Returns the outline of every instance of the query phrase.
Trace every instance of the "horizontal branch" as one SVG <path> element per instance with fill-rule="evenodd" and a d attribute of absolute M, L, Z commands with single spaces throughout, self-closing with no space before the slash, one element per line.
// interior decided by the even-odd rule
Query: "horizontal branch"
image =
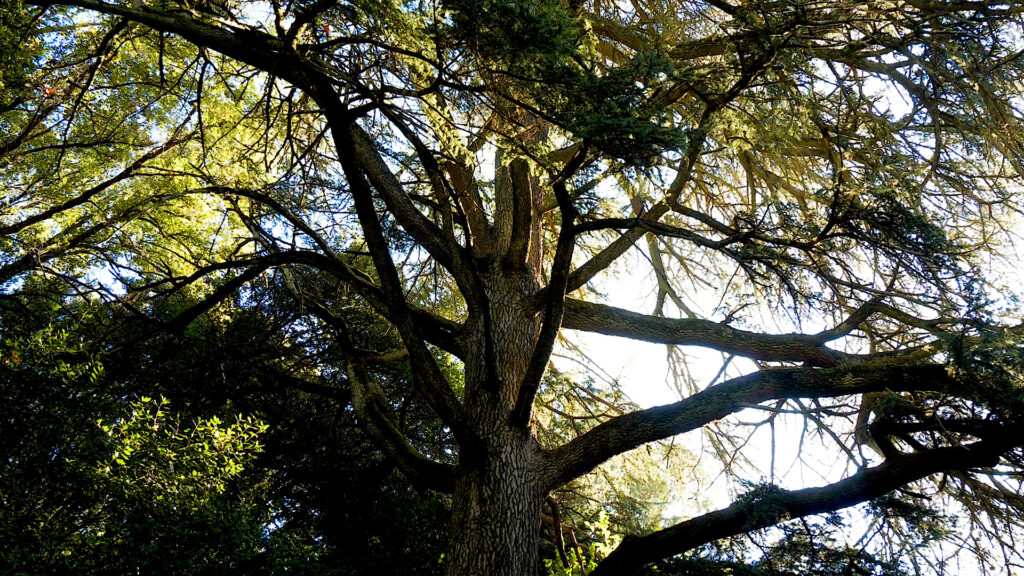
<path fill-rule="evenodd" d="M 700 319 L 678 319 L 655 317 L 605 305 L 570 299 L 566 299 L 563 324 L 565 328 L 667 344 L 701 346 L 744 357 L 767 361 L 803 362 L 815 366 L 833 366 L 842 363 L 854 357 L 824 346 L 829 336 L 800 334 L 772 335 L 740 330 L 721 323 Z"/>
<path fill-rule="evenodd" d="M 370 278 L 357 269 L 352 268 L 336 257 L 305 250 L 290 250 L 209 264 L 182 280 L 178 287 L 191 283 L 217 271 L 232 269 L 248 269 L 236 278 L 240 278 L 244 275 L 251 279 L 250 271 L 261 272 L 273 267 L 289 265 L 303 265 L 328 273 L 354 290 L 375 311 L 390 320 L 389 314 L 390 310 L 379 287 L 374 284 Z M 461 358 L 464 352 L 457 339 L 457 332 L 461 329 L 459 324 L 418 307 L 410 306 L 409 311 L 413 318 L 417 333 L 428 342 Z M 190 322 L 217 303 L 230 295 L 230 291 L 218 289 L 215 293 L 170 321 L 172 328 L 184 329 Z M 405 351 L 382 355 L 379 359 L 369 356 L 364 359 L 369 362 L 384 362 L 408 354 Z"/>
<path fill-rule="evenodd" d="M 697 517 L 642 537 L 628 537 L 592 572 L 591 576 L 617 575 L 630 573 L 653 561 L 680 554 L 716 540 L 771 526 L 783 521 L 843 509 L 884 495 L 900 487 L 940 472 L 992 466 L 998 462 L 1000 453 L 1008 447 L 1004 444 L 982 441 L 967 445 L 938 448 L 887 460 L 881 465 L 863 470 L 841 481 L 825 486 L 792 491 L 783 490 L 771 491 L 758 498 L 744 497 L 726 508 Z"/>
<path fill-rule="evenodd" d="M 944 366 L 932 364 L 914 366 L 862 365 L 828 368 L 791 368 L 766 370 L 729 380 L 675 403 L 633 412 L 616 418 L 598 426 L 579 437 L 544 454 L 548 464 L 548 488 L 554 489 L 590 471 L 611 457 L 648 443 L 697 429 L 745 408 L 765 401 L 792 398 L 825 398 L 883 391 L 943 390 L 950 388 L 952 379 Z"/>

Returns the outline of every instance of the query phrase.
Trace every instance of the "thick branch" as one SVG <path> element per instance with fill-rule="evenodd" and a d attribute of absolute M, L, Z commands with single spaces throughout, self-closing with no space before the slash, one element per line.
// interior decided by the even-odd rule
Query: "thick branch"
<path fill-rule="evenodd" d="M 351 122 L 349 129 L 350 148 L 373 187 L 378 193 L 392 215 L 405 230 L 444 267 L 450 271 L 455 271 L 454 260 L 460 256 L 450 252 L 442 231 L 419 211 L 402 188 L 401 184 L 381 157 L 369 136 L 357 123 Z"/>
<path fill-rule="evenodd" d="M 770 526 L 783 521 L 841 509 L 882 496 L 900 487 L 943 471 L 961 470 L 995 465 L 1006 445 L 984 441 L 962 446 L 938 448 L 887 460 L 881 465 L 863 470 L 843 480 L 826 486 L 792 491 L 779 490 L 758 498 L 744 498 L 723 509 L 697 517 L 643 537 L 627 538 L 590 575 L 597 576 L 626 574 L 656 560 L 680 554 L 712 541 Z"/>
<path fill-rule="evenodd" d="M 549 284 L 545 292 L 547 299 L 545 306 L 542 327 L 532 355 L 519 389 L 512 416 L 512 425 L 522 427 L 529 425 L 533 403 L 563 320 L 565 304 L 565 296 L 575 244 L 574 224 L 576 211 L 565 185 L 565 179 L 576 172 L 583 164 L 587 152 L 584 146 L 566 167 L 562 174 L 552 185 L 559 203 L 561 216 L 561 225 L 555 254 L 552 264 Z"/>
<path fill-rule="evenodd" d="M 350 267 L 342 261 L 316 252 L 295 250 L 278 252 L 263 257 L 276 259 L 276 264 L 285 264 L 289 263 L 302 264 L 318 269 L 330 274 L 352 288 L 378 313 L 390 321 L 394 322 L 393 310 L 389 308 L 382 290 L 360 271 Z M 408 311 L 412 318 L 416 333 L 422 338 L 441 349 L 460 357 L 464 357 L 465 353 L 457 338 L 457 332 L 461 329 L 458 324 L 446 318 L 441 317 L 419 307 L 409 306 Z"/>
<path fill-rule="evenodd" d="M 238 25 L 230 28 L 211 20 L 200 19 L 182 11 L 165 11 L 145 7 L 137 9 L 95 0 L 73 0 L 53 2 L 46 0 L 28 0 L 25 4 L 42 6 L 59 5 L 74 6 L 105 14 L 117 15 L 160 31 L 176 34 L 198 46 L 205 47 L 270 73 L 308 91 L 318 100 L 335 98 L 331 79 L 312 62 L 302 57 L 285 40 L 255 29 Z"/>
<path fill-rule="evenodd" d="M 388 304 L 384 291 L 362 272 L 351 267 L 336 254 L 330 244 L 307 223 L 279 202 L 266 194 L 251 190 L 217 186 L 195 190 L 193 194 L 207 192 L 226 195 L 237 195 L 259 202 L 279 214 L 313 241 L 322 253 L 298 250 L 273 253 L 285 255 L 285 259 L 282 263 L 292 262 L 305 264 L 325 271 L 353 287 L 378 313 L 394 322 L 394 314 L 400 312 Z M 454 335 L 459 328 L 457 324 L 427 311 L 410 305 L 407 310 L 414 317 L 417 331 L 435 345 L 460 357 L 464 354 Z"/>
<path fill-rule="evenodd" d="M 28 253 L 4 266 L 0 266 L 0 285 L 20 274 L 36 269 L 41 269 L 43 264 L 59 257 L 85 251 L 90 247 L 90 241 L 98 241 L 103 234 L 110 234 L 120 224 L 129 221 L 143 213 L 147 207 L 166 197 L 166 195 L 157 195 L 145 199 L 125 209 L 120 213 L 101 221 L 93 223 L 87 227 L 88 219 L 84 218 L 60 231 L 41 245 L 29 249 Z M 72 236 L 67 236 L 77 230 L 82 230 Z"/>
<path fill-rule="evenodd" d="M 167 328 L 181 334 L 191 323 L 223 301 L 235 294 L 244 285 L 263 274 L 270 266 L 269 262 L 264 262 L 259 265 L 251 267 L 243 271 L 238 275 L 228 280 L 219 286 L 208 296 L 198 303 L 190 307 L 167 323 Z"/>
<path fill-rule="evenodd" d="M 348 354 L 347 371 L 351 388 L 353 405 L 364 429 L 411 482 L 418 486 L 444 492 L 450 492 L 454 489 L 455 466 L 431 461 L 418 452 L 389 418 L 385 409 L 386 403 L 383 397 L 383 392 L 370 380 L 362 361 L 353 354 Z M 347 336 L 341 337 L 347 340 Z"/>
<path fill-rule="evenodd" d="M 833 366 L 849 359 L 848 355 L 824 346 L 826 338 L 820 335 L 792 334 L 775 335 L 759 333 L 736 329 L 724 324 L 702 319 L 675 319 L 650 316 L 614 307 L 567 298 L 562 326 L 567 328 L 664 344 L 701 346 L 744 357 L 767 361 L 779 361 L 802 362 L 815 366 Z"/>
<path fill-rule="evenodd" d="M 433 461 L 422 455 L 408 440 L 389 416 L 383 391 L 369 376 L 365 363 L 365 355 L 353 346 L 348 328 L 344 321 L 318 302 L 311 302 L 310 311 L 334 329 L 344 351 L 349 385 L 348 396 L 364 430 L 412 483 L 420 487 L 449 493 L 454 489 L 455 466 Z"/>
<path fill-rule="evenodd" d="M 302 32 L 305 27 L 316 19 L 321 14 L 325 12 L 337 4 L 337 0 L 318 0 L 308 6 L 298 8 L 294 11 L 293 20 L 285 35 L 288 39 L 292 41 Z"/>
<path fill-rule="evenodd" d="M 511 221 L 511 228 L 510 237 L 504 258 L 507 263 L 514 267 L 521 267 L 526 263 L 531 233 L 534 223 L 533 209 L 535 193 L 528 163 L 523 158 L 518 158 L 509 163 L 508 172 L 511 183 L 509 191 L 511 207 L 510 214 L 506 215 Z"/>
<path fill-rule="evenodd" d="M 404 290 L 375 209 L 369 183 L 364 173 L 365 167 L 359 162 L 357 148 L 368 143 L 358 143 L 360 130 L 339 103 L 335 102 L 326 112 L 342 168 L 349 183 L 356 212 L 377 273 L 381 280 L 381 289 L 395 325 L 410 356 L 414 382 L 419 392 L 443 422 L 454 430 L 457 438 L 464 440 L 463 418 L 461 405 L 453 390 L 440 370 L 432 354 L 417 333 Z"/>
<path fill-rule="evenodd" d="M 951 379 L 944 366 L 932 364 L 913 366 L 862 365 L 836 368 L 792 368 L 761 371 L 716 385 L 679 402 L 626 414 L 596 427 L 585 434 L 547 453 L 549 488 L 554 489 L 588 472 L 611 457 L 650 442 L 694 430 L 754 404 L 785 398 L 824 398 L 883 391 L 943 390 L 950 387 Z"/>

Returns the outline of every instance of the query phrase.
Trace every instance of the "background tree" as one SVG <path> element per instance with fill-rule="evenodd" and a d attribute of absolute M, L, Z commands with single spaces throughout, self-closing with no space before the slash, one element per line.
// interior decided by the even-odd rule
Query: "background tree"
<path fill-rule="evenodd" d="M 591 573 L 616 575 L 682 553 L 699 565 L 822 566 L 821 558 L 845 558 L 854 571 L 887 570 L 898 557 L 941 573 L 945 559 L 912 535 L 928 516 L 889 505 L 874 507 L 878 539 L 848 550 L 813 526 L 760 530 L 884 497 L 932 500 L 964 518 L 959 546 L 974 550 L 985 569 L 1018 563 L 1022 434 L 1018 310 L 998 273 L 1015 265 L 1013 217 L 1019 212 L 1021 9 L 1014 4 L 963 2 L 557 2 L 545 0 L 425 2 L 111 2 L 71 0 L 8 5 L 0 31 L 3 82 L 12 86 L 0 126 L 0 172 L 4 181 L 0 275 L 11 310 L 42 300 L 104 304 L 110 328 L 145 327 L 134 365 L 162 369 L 179 347 L 150 345 L 165 337 L 202 351 L 210 335 L 272 334 L 251 378 L 229 379 L 225 368 L 247 369 L 244 354 L 221 366 L 223 389 L 194 394 L 189 409 L 232 406 L 243 397 L 284 441 L 303 420 L 263 418 L 299 389 L 349 414 L 410 485 L 450 495 L 446 574 L 532 574 L 538 569 L 542 519 L 548 517 L 555 548 L 565 555 L 560 506 L 566 487 L 619 454 L 702 428 L 730 474 L 742 479 L 748 429 L 794 419 L 840 462 L 818 487 L 790 489 L 777 485 L 774 464 L 731 506 L 664 527 L 652 511 Z M 590 399 L 565 411 L 552 401 L 567 384 L 547 368 L 562 328 L 720 351 L 725 362 L 712 383 L 687 381 L 686 398 L 665 406 L 637 410 L 600 385 L 568 383 Z M 638 253 L 658 288 L 652 311 L 644 314 L 600 302 L 600 281 Z M 733 416 L 750 408 L 770 415 L 752 426 Z M 720 553 L 704 545 L 753 533 Z M 317 441 L 298 447 L 308 459 L 330 443 Z M 581 426 L 551 423 L 587 414 Z M 188 395 L 188 378 L 166 385 Z"/>

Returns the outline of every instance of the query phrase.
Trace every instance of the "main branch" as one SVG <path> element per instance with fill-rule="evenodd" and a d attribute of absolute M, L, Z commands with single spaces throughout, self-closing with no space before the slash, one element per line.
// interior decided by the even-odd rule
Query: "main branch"
<path fill-rule="evenodd" d="M 626 414 L 598 426 L 581 436 L 545 454 L 548 465 L 548 488 L 554 489 L 588 472 L 610 458 L 644 444 L 693 430 L 725 417 L 750 405 L 785 398 L 824 398 L 884 391 L 939 391 L 951 388 L 953 380 L 944 366 L 932 364 L 913 366 L 888 366 L 870 365 L 830 368 L 793 368 L 766 370 L 729 380 L 675 403 Z"/>
<path fill-rule="evenodd" d="M 745 357 L 766 361 L 804 362 L 810 365 L 828 367 L 843 363 L 854 357 L 824 346 L 825 342 L 832 337 L 831 333 L 823 335 L 795 334 L 773 335 L 740 330 L 721 323 L 699 319 L 675 319 L 650 316 L 610 306 L 567 298 L 563 322 L 565 328 L 573 329 L 666 344 L 702 346 Z"/>
<path fill-rule="evenodd" d="M 863 470 L 843 480 L 826 486 L 792 491 L 781 490 L 770 492 L 758 498 L 744 498 L 724 509 L 709 513 L 642 537 L 627 538 L 592 572 L 591 576 L 619 575 L 629 573 L 653 561 L 679 554 L 719 539 L 771 526 L 785 520 L 839 510 L 886 494 L 900 487 L 940 472 L 992 466 L 998 462 L 1000 453 L 1008 447 L 1006 442 L 981 441 L 968 445 L 938 448 L 887 460 L 881 465 Z"/>

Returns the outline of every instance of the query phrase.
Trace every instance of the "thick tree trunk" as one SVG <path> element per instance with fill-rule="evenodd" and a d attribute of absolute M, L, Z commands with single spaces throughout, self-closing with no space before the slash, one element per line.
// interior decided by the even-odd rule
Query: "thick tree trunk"
<path fill-rule="evenodd" d="M 487 454 L 478 465 L 463 470 L 455 485 L 449 548 L 445 576 L 533 576 L 537 572 L 541 508 L 545 497 L 535 473 L 534 442 L 520 433 L 520 438 L 509 437 L 488 441 Z"/>
<path fill-rule="evenodd" d="M 464 402 L 468 428 L 478 441 L 475 447 L 463 447 L 453 499 L 449 546 L 445 569 L 446 576 L 534 576 L 537 571 L 542 508 L 546 495 L 542 486 L 537 443 L 531 431 L 512 426 L 511 414 L 520 384 L 536 343 L 541 320 L 524 301 L 538 290 L 536 275 L 529 272 L 509 275 L 507 270 L 495 270 L 483 278 L 488 302 L 488 314 L 475 319 L 466 349 L 471 351 L 466 359 L 465 373 L 466 381 Z"/>

